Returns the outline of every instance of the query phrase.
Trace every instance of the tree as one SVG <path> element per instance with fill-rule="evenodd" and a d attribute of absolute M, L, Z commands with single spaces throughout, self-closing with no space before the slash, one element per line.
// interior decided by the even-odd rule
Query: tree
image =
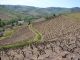
<path fill-rule="evenodd" d="M 53 16 L 56 16 L 54 13 Z"/>
<path fill-rule="evenodd" d="M 3 28 L 6 24 L 3 22 L 3 24 L 2 22 Z"/>
<path fill-rule="evenodd" d="M 30 23 L 32 22 L 28 21 L 28 25 L 32 24 Z"/>
<path fill-rule="evenodd" d="M 19 26 L 23 25 L 21 24 L 20 22 Z"/>
<path fill-rule="evenodd" d="M 0 27 L 2 27 L 2 23 L 0 18 Z"/>
<path fill-rule="evenodd" d="M 3 27 L 3 31 L 5 31 L 5 27 Z"/>
<path fill-rule="evenodd" d="M 0 27 L 4 27 L 6 24 L 0 20 Z"/>
<path fill-rule="evenodd" d="M 16 25 L 18 25 L 18 21 L 16 21 Z"/>
<path fill-rule="evenodd" d="M 14 26 L 14 21 L 12 19 L 12 26 Z"/>

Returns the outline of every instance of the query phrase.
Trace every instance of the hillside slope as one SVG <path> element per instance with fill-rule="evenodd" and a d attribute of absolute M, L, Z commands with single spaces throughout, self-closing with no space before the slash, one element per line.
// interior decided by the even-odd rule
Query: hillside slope
<path fill-rule="evenodd" d="M 3 20 L 9 20 L 19 18 L 24 19 L 26 21 L 30 20 L 34 20 L 40 18 L 50 15 L 56 14 L 60 14 L 61 12 L 61 14 L 66 13 L 71 13 L 69 12 L 80 10 L 80 8 L 79 7 L 69 8 L 68 8 L 54 7 L 42 8 L 30 6 L 14 5 L 0 5 L 0 18 Z"/>
<path fill-rule="evenodd" d="M 72 60 L 70 59 L 79 60 L 80 58 L 80 54 L 76 53 L 77 51 L 80 52 L 80 14 L 79 16 L 80 11 L 79 11 L 77 12 L 70 13 L 66 15 L 62 15 L 53 19 L 49 20 L 41 21 L 40 19 L 40 22 L 35 23 L 34 22 L 33 27 L 39 31 L 42 35 L 43 39 L 42 38 L 41 42 L 37 43 L 40 44 L 38 45 L 39 47 L 37 48 L 42 47 L 44 47 L 42 49 L 45 53 L 43 55 L 39 55 L 43 57 L 44 60 L 47 59 L 47 58 L 42 56 L 45 56 L 48 54 L 49 57 L 48 58 L 48 60 L 52 59 L 57 60 Z M 41 44 L 41 46 L 39 45 Z"/>
<path fill-rule="evenodd" d="M 54 18 L 52 19 L 46 19 L 42 18 L 42 20 L 40 19 L 32 24 L 32 27 L 36 29 L 34 30 L 37 30 L 42 36 L 42 40 L 39 42 L 32 44 L 20 47 L 21 48 L 8 49 L 4 49 L 4 51 L 0 51 L 1 55 L 0 53 L 0 58 L 3 60 L 7 60 L 5 59 L 10 60 L 80 60 L 80 22 L 79 17 L 80 19 L 79 14 L 80 12 L 79 11 L 77 12 L 70 13 L 65 15 L 65 14 Z M 9 36 L 10 40 L 13 40 L 14 40 L 14 41 L 12 41 L 14 43 L 14 42 L 16 40 L 19 41 L 21 40 L 22 42 L 22 38 L 26 41 L 28 41 L 24 39 L 24 37 L 25 35 L 25 38 L 28 37 L 31 39 L 34 39 L 31 37 L 34 37 L 34 34 L 30 32 L 31 31 L 27 28 L 29 27 L 23 27 L 23 29 L 19 30 L 17 34 L 16 32 L 15 34 L 11 36 L 11 39 Z M 3 41 L 8 41 L 4 39 Z M 4 45 L 5 44 L 0 43 L 0 44 Z M 11 43 L 11 41 L 10 42 L 7 43 Z M 2 42 L 2 40 L 0 41 L 1 42 Z M 14 39 L 12 39 L 13 37 Z M 20 40 L 17 40 L 18 39 Z"/>
<path fill-rule="evenodd" d="M 33 41 L 36 35 L 32 32 L 28 26 L 21 26 L 23 27 L 19 27 L 17 31 L 12 34 L 12 35 L 1 40 L 0 41 L 0 48 L 1 46 L 12 45 L 22 43 L 28 41 Z"/>
<path fill-rule="evenodd" d="M 8 9 L 1 5 L 0 6 L 0 18 L 3 20 L 9 20 L 14 19 L 19 17 L 19 16 L 23 18 L 25 15 L 18 13 Z"/>
<path fill-rule="evenodd" d="M 26 15 L 31 15 L 37 18 L 43 17 L 47 15 L 54 14 L 64 13 L 68 13 L 72 11 L 80 10 L 80 8 L 78 7 L 71 8 L 67 8 L 55 7 L 42 8 L 30 6 L 26 6 L 18 5 L 2 5 L 5 7 L 9 9 Z"/>
<path fill-rule="evenodd" d="M 39 31 L 43 36 L 43 40 L 41 41 L 47 40 L 51 40 L 57 38 L 57 37 L 65 35 L 80 28 L 80 21 L 77 19 L 70 17 L 62 15 L 63 16 L 60 16 L 56 18 L 50 20 L 38 22 L 39 23 L 35 23 L 34 22 L 33 27 Z"/>

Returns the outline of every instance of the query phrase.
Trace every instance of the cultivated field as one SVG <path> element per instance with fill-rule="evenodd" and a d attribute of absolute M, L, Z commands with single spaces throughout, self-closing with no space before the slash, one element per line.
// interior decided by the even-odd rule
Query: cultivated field
<path fill-rule="evenodd" d="M 10 45 L 17 44 L 23 42 L 30 41 L 34 40 L 34 39 L 36 35 L 32 32 L 28 26 L 24 26 L 20 28 L 19 27 L 18 31 L 17 31 L 9 37 L 5 38 L 1 40 L 0 41 L 0 46 Z"/>
<path fill-rule="evenodd" d="M 61 36 L 63 36 L 71 32 L 73 32 L 80 28 L 80 21 L 78 21 L 75 19 L 65 16 L 59 16 L 59 17 L 49 20 L 45 21 L 47 20 L 36 23 L 33 24 L 33 27 L 39 31 L 42 35 L 43 39 L 42 41 L 52 40 Z"/>
<path fill-rule="evenodd" d="M 0 56 L 1 60 L 80 60 L 80 23 L 79 19 L 74 18 L 70 17 L 73 15 L 70 15 L 69 17 L 65 15 L 62 15 L 60 16 L 50 20 L 43 20 L 43 21 L 41 20 L 32 24 L 32 27 L 36 29 L 42 36 L 42 40 L 33 44 L 31 44 L 17 48 L 7 49 L 2 50 L 4 51 L 0 51 Z M 25 27 L 21 29 L 15 33 L 11 36 L 13 38 L 14 36 L 13 42 L 16 41 L 16 43 L 19 43 L 19 41 L 21 42 L 25 41 L 29 41 L 30 39 L 30 41 L 34 39 L 35 35 L 29 28 L 30 27 Z M 3 43 L 7 44 L 5 43 L 8 42 L 5 39 L 3 40 L 2 39 L 0 43 L 2 45 L 5 45 L 3 44 L 1 42 L 4 41 L 6 41 L 6 42 Z M 11 40 L 7 39 L 10 41 L 9 44 L 12 42 Z M 28 38 L 26 37 L 24 36 L 28 36 Z M 75 16 L 76 18 L 76 15 Z M 29 35 L 26 35 L 27 34 Z"/>

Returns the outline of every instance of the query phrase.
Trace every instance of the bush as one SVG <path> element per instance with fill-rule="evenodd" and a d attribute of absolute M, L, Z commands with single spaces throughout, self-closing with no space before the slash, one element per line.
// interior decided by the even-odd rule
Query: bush
<path fill-rule="evenodd" d="M 46 16 L 45 19 L 52 19 L 56 17 L 56 15 L 54 14 L 52 15 Z"/>

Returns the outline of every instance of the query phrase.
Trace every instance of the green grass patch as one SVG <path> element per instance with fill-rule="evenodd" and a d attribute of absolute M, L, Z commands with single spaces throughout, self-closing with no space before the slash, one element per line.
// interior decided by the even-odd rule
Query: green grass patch
<path fill-rule="evenodd" d="M 0 40 L 6 38 L 10 36 L 15 32 L 16 32 L 17 29 L 13 29 L 9 30 L 7 34 L 6 34 L 2 37 L 0 37 Z"/>
<path fill-rule="evenodd" d="M 33 28 L 32 29 L 32 25 L 30 25 L 30 27 L 36 34 L 37 35 L 36 40 L 41 40 L 42 38 L 41 34 L 36 30 Z"/>
<path fill-rule="evenodd" d="M 7 37 L 13 34 L 16 30 L 17 29 L 13 29 L 9 31 L 10 32 L 6 34 L 2 37 Z"/>

